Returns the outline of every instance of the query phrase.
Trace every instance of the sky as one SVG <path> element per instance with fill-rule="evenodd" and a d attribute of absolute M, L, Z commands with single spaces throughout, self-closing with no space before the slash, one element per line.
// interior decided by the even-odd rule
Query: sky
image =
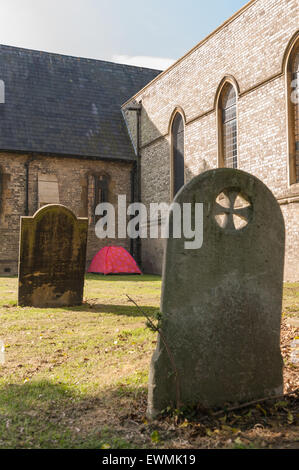
<path fill-rule="evenodd" d="M 8 45 L 56 53 L 104 60 L 164 70 L 183 55 L 245 4 L 248 0 L 77 0 L 0 0 L 0 15 L 1 19 L 0 36 L 0 44 Z"/>

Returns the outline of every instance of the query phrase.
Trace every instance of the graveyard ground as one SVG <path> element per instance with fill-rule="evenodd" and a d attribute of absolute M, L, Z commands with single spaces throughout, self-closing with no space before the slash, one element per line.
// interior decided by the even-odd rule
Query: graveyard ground
<path fill-rule="evenodd" d="M 149 316 L 158 312 L 161 282 L 158 276 L 121 276 L 108 277 L 88 275 L 85 286 L 85 303 L 79 308 L 53 309 L 21 308 L 16 306 L 17 292 L 17 278 L 0 278 L 0 338 L 5 342 L 5 364 L 0 366 L 0 448 L 257 448 L 299 448 L 299 416 L 298 391 L 291 395 L 298 387 L 298 365 L 292 364 L 292 342 L 299 337 L 298 321 L 299 317 L 299 284 L 285 284 L 281 342 L 285 365 L 285 392 L 287 397 L 256 404 L 234 411 L 221 413 L 215 416 L 205 414 L 202 410 L 190 411 L 184 415 L 177 411 L 161 420 L 150 423 L 145 419 L 147 380 L 150 359 L 155 346 L 156 334 L 145 327 L 145 319 L 137 308 L 127 301 L 126 294 L 130 295 Z"/>

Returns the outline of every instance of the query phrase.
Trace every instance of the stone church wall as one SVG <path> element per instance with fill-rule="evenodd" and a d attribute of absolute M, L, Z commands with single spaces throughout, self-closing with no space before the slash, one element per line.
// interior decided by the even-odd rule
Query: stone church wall
<path fill-rule="evenodd" d="M 135 103 L 142 102 L 141 130 L 142 201 L 147 204 L 151 202 L 170 202 L 172 198 L 171 124 L 175 111 L 181 112 L 185 122 L 185 182 L 205 170 L 218 167 L 217 93 L 223 80 L 228 79 L 234 83 L 238 93 L 237 109 L 238 129 L 238 168 L 253 174 L 262 180 L 272 191 L 282 205 L 287 231 L 285 280 L 299 280 L 299 183 L 289 185 L 288 150 L 287 92 L 284 64 L 285 54 L 292 39 L 298 31 L 299 17 L 299 4 L 297 0 L 253 0 L 171 67 L 154 80 L 122 107 L 132 138 L 136 137 L 135 123 L 126 107 Z M 144 268 L 152 272 L 161 273 L 161 256 L 156 254 L 162 250 L 163 241 L 157 248 L 157 242 L 143 241 Z"/>

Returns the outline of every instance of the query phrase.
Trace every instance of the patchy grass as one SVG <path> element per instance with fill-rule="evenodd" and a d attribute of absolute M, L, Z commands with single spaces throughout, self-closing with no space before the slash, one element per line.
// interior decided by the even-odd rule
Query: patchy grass
<path fill-rule="evenodd" d="M 5 343 L 5 364 L 0 366 L 0 448 L 135 448 L 164 447 L 171 448 L 212 447 L 252 448 L 267 447 L 295 447 L 298 440 L 298 426 L 299 410 L 294 396 L 287 399 L 252 407 L 241 412 L 227 413 L 216 419 L 202 415 L 200 411 L 173 415 L 152 423 L 145 420 L 147 384 L 150 359 L 156 343 L 156 335 L 145 327 L 145 320 L 136 307 L 127 301 L 126 294 L 130 295 L 148 315 L 153 316 L 159 309 L 161 281 L 159 276 L 109 276 L 87 275 L 86 279 L 84 304 L 80 307 L 60 309 L 17 308 L 17 278 L 0 278 L 0 337 Z M 284 291 L 282 346 L 285 363 L 285 389 L 287 393 L 298 387 L 298 368 L 291 361 L 292 342 L 299 334 L 298 329 L 288 325 L 288 320 L 299 316 L 299 284 L 286 284 Z"/>

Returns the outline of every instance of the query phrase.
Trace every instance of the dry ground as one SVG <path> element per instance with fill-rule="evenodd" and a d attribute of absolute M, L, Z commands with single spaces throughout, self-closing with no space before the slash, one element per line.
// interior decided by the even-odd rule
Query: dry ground
<path fill-rule="evenodd" d="M 281 342 L 285 366 L 285 392 L 289 396 L 274 400 L 214 416 L 201 410 L 190 410 L 184 414 L 178 411 L 156 422 L 148 423 L 145 417 L 146 405 L 146 388 L 150 358 L 155 347 L 156 335 L 145 327 L 145 320 L 136 308 L 128 303 L 125 294 L 129 294 L 150 316 L 158 312 L 161 282 L 159 276 L 118 276 L 108 277 L 87 275 L 85 289 L 85 301 L 82 307 L 65 309 L 45 309 L 21 308 L 16 306 L 17 278 L 0 278 L 0 337 L 5 345 L 5 363 L 0 366 L 0 448 L 226 448 L 299 448 L 299 420 L 298 393 L 292 394 L 298 387 L 298 366 L 295 362 L 295 340 L 299 338 L 299 329 L 290 323 L 299 318 L 299 284 L 285 284 Z"/>

